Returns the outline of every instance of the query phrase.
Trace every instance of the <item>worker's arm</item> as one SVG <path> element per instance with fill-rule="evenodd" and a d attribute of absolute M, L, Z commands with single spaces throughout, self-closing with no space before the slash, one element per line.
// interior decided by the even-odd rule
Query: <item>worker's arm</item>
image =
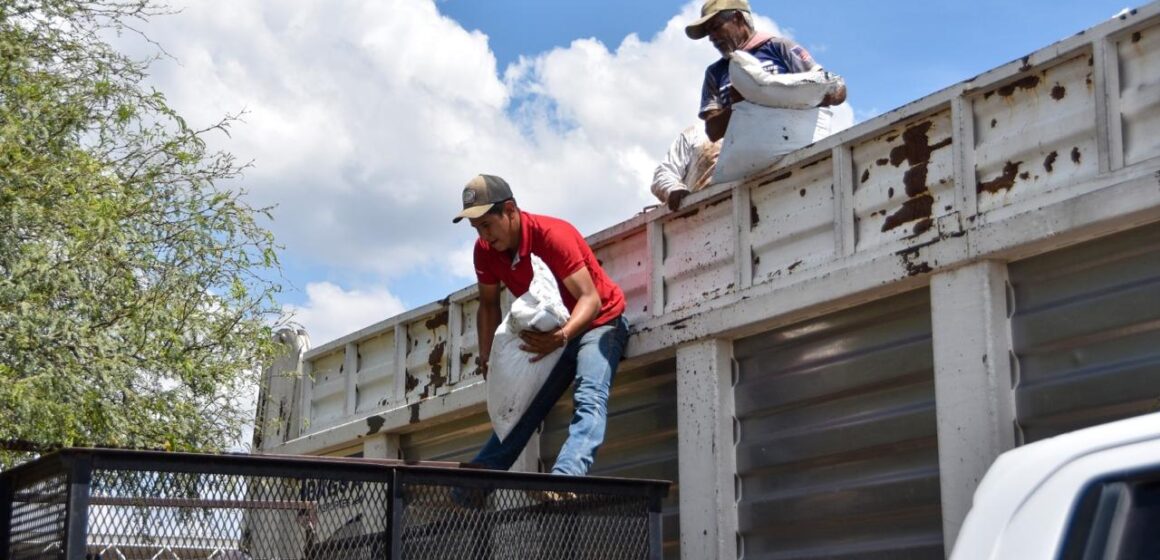
<path fill-rule="evenodd" d="M 523 342 L 520 348 L 536 355 L 529 361 L 535 362 L 555 350 L 564 346 L 569 341 L 584 334 L 601 309 L 602 301 L 587 268 L 583 267 L 563 280 L 564 286 L 577 301 L 568 321 L 556 331 L 544 333 L 528 330 L 521 331 L 520 336 Z"/>
<path fill-rule="evenodd" d="M 705 123 L 705 132 L 710 141 L 716 142 L 724 137 L 729 122 L 731 111 L 728 107 L 721 109 L 717 109 L 705 112 L 701 115 Z"/>
<path fill-rule="evenodd" d="M 478 364 L 481 374 L 486 374 L 487 367 L 495 332 L 501 319 L 500 296 L 500 288 L 498 284 L 490 284 L 478 283 L 479 307 L 477 311 L 477 327 L 479 354 Z"/>

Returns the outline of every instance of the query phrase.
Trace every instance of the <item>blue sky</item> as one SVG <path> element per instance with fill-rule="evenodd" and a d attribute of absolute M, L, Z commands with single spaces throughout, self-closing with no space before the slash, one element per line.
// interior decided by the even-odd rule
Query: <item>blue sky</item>
<path fill-rule="evenodd" d="M 246 110 L 245 120 L 212 144 L 254 164 L 240 183 L 256 206 L 275 205 L 272 228 L 281 246 L 287 288 L 281 300 L 319 343 L 440 298 L 473 282 L 470 260 L 471 230 L 463 224 L 451 225 L 462 185 L 475 173 L 488 172 L 507 177 L 525 209 L 564 217 L 588 234 L 621 221 L 654 202 L 647 187 L 657 161 L 680 130 L 694 121 L 703 69 L 718 56 L 708 43 L 685 39 L 682 25 L 697 16 L 700 2 L 497 0 L 344 0 L 341 11 L 326 0 L 177 0 L 181 13 L 153 21 L 145 30 L 174 56 L 154 65 L 151 81 L 192 124 L 212 123 L 223 114 Z M 823 3 L 754 0 L 760 28 L 783 31 L 807 47 L 821 64 L 845 77 L 855 119 L 864 120 L 1015 59 L 1102 22 L 1130 5 L 1120 0 L 898 1 L 833 0 Z M 125 39 L 129 49 L 151 48 Z"/>

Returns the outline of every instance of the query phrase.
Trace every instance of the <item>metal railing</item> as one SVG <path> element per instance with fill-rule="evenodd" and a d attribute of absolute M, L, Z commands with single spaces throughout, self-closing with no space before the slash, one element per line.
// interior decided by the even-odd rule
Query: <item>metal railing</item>
<path fill-rule="evenodd" d="M 0 474 L 0 497 L 6 508 L 0 523 L 0 557 L 16 560 L 36 558 L 85 559 L 422 559 L 463 558 L 628 559 L 661 557 L 661 501 L 668 492 L 668 482 L 501 472 L 464 468 L 452 463 L 405 463 L 401 461 L 344 458 L 190 454 L 111 450 L 70 449 L 57 452 Z"/>

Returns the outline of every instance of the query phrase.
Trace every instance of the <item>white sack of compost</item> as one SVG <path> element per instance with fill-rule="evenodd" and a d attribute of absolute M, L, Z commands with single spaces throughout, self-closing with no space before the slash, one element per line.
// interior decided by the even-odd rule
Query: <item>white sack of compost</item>
<path fill-rule="evenodd" d="M 510 310 L 495 332 L 488 365 L 487 392 L 488 411 L 495 433 L 500 440 L 504 440 L 520 419 L 547 379 L 563 352 L 563 348 L 553 351 L 537 362 L 529 362 L 534 354 L 520 349 L 521 341 L 518 334 L 523 330 L 551 332 L 563 325 L 570 315 L 562 301 L 556 281 L 546 264 L 538 256 L 530 255 L 533 272 L 533 279 L 527 292 L 513 302 Z"/>

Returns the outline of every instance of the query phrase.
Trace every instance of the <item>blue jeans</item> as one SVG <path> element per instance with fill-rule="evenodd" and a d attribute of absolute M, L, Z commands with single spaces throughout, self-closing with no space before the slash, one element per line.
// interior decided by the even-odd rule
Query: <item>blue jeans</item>
<path fill-rule="evenodd" d="M 569 429 L 569 435 L 558 455 L 552 470 L 554 474 L 583 475 L 587 473 L 604 438 L 607 419 L 607 404 L 611 384 L 624 351 L 628 335 L 628 322 L 621 316 L 609 323 L 589 330 L 580 337 L 570 341 L 545 383 L 519 421 L 502 443 L 494 432 L 472 462 L 489 469 L 506 470 L 513 465 L 531 437 L 569 386 L 575 380 L 573 417 Z"/>

